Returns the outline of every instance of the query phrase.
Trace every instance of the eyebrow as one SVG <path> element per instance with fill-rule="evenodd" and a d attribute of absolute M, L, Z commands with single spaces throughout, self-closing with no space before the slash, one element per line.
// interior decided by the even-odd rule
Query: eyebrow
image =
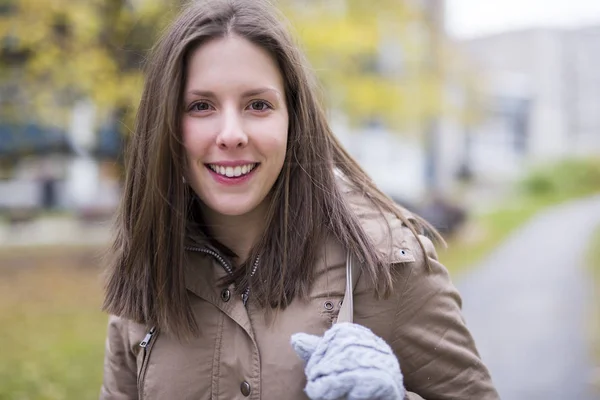
<path fill-rule="evenodd" d="M 263 94 L 267 92 L 273 92 L 281 98 L 281 93 L 277 90 L 273 88 L 262 87 L 258 88 L 249 90 L 242 93 L 242 97 L 250 97 L 259 95 Z M 198 90 L 191 90 L 186 94 L 204 97 L 217 97 L 214 92 L 210 91 Z"/>

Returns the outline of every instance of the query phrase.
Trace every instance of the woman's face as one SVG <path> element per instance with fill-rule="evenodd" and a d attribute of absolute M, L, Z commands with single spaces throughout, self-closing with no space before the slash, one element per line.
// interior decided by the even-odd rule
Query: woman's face
<path fill-rule="evenodd" d="M 265 50 L 242 38 L 232 35 L 225 38 L 214 39 L 198 47 L 190 56 L 184 91 L 183 138 L 187 159 L 186 179 L 203 202 L 213 213 L 230 216 L 244 215 L 254 210 L 264 202 L 279 174 L 284 163 L 288 130 L 288 116 L 282 76 L 275 61 Z"/>

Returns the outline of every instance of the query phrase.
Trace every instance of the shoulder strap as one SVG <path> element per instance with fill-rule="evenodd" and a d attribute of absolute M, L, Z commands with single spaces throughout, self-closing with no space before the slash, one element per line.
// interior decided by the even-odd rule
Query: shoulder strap
<path fill-rule="evenodd" d="M 346 268 L 346 287 L 344 297 L 336 323 L 347 322 L 353 323 L 353 295 L 354 277 L 358 277 L 359 267 L 359 263 L 354 260 L 350 252 L 347 253 Z"/>

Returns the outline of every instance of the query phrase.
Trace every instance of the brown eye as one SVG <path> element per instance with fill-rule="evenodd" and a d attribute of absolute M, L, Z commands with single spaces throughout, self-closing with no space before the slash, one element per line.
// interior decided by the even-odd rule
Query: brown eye
<path fill-rule="evenodd" d="M 193 112 L 194 111 L 205 111 L 210 110 L 210 106 L 208 103 L 204 102 L 196 102 L 198 103 L 194 103 L 191 108 Z"/>
<path fill-rule="evenodd" d="M 265 111 L 270 108 L 272 108 L 266 102 L 262 101 L 255 101 L 250 104 L 250 106 L 251 110 L 256 111 Z"/>

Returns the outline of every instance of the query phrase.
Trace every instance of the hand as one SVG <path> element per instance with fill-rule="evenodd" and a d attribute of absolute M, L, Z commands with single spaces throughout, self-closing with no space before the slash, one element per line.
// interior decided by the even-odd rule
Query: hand
<path fill-rule="evenodd" d="M 397 358 L 387 343 L 367 328 L 353 323 L 340 323 L 327 330 L 323 337 L 300 333 L 292 335 L 291 340 L 292 345 L 297 354 L 306 362 L 305 372 L 307 377 L 307 384 L 305 391 L 311 400 L 385 400 L 404 399 L 405 391 L 403 385 L 403 378 Z"/>

